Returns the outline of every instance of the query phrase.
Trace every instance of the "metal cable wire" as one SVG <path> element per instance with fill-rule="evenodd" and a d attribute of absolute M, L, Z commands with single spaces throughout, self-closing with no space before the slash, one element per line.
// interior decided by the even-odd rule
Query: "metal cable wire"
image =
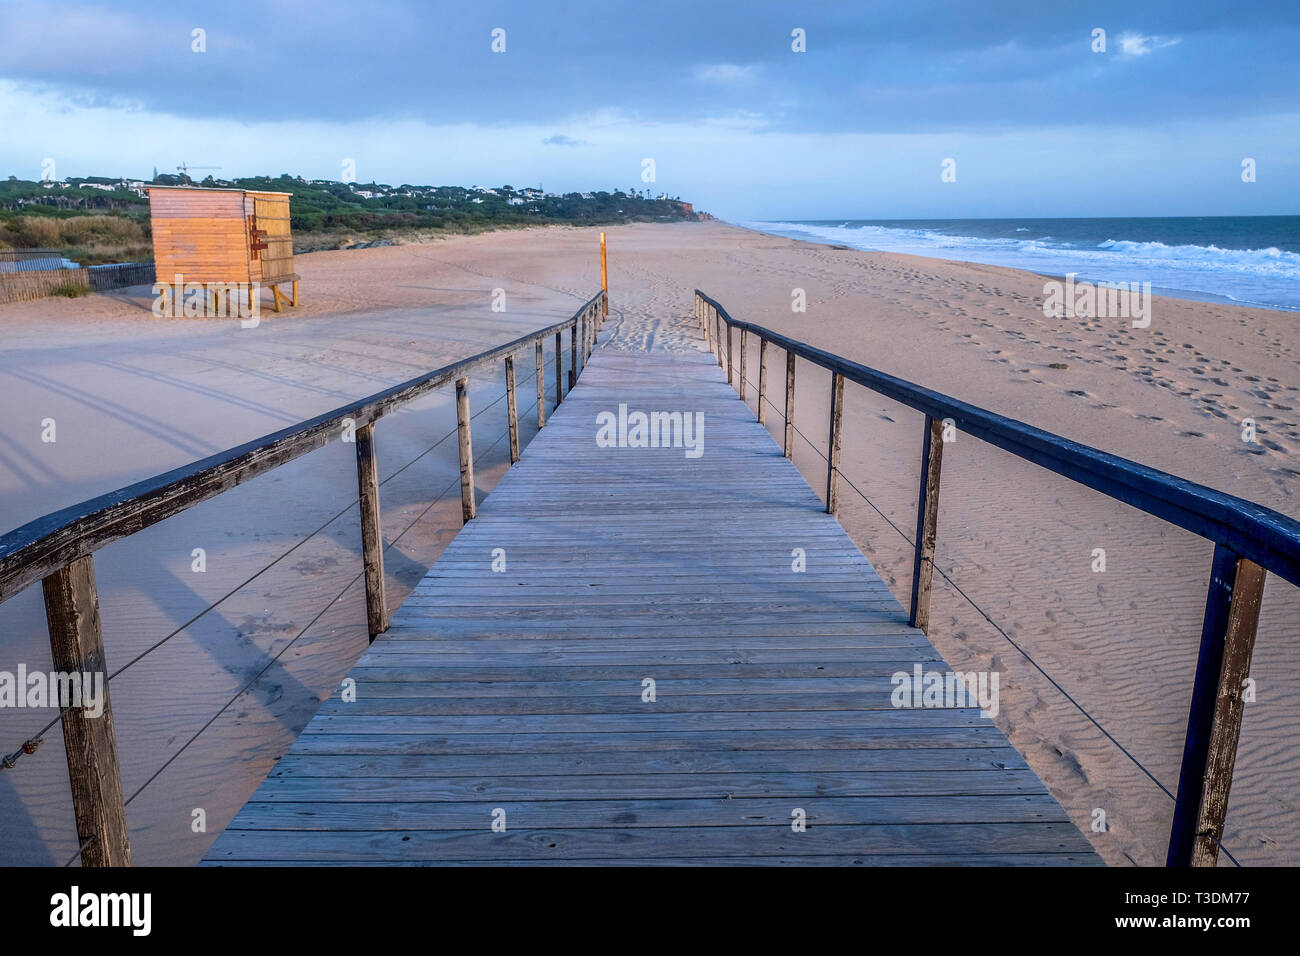
<path fill-rule="evenodd" d="M 1109 731 L 1009 634 L 935 562 L 931 560 L 931 567 L 1015 649 L 1036 670 L 1109 741 L 1169 798 L 1176 801 L 1176 796 L 1126 747 Z M 854 484 L 838 467 L 835 472 L 858 496 L 878 514 L 911 546 L 915 547 L 914 539 L 901 529 Z M 792 422 L 792 430 L 801 437 L 813 452 L 829 465 L 829 458 Z M 1221 842 L 1219 847 L 1237 867 L 1242 865 Z M 764 395 L 763 400 L 784 419 L 784 410 L 776 406 Z M 758 392 L 756 384 L 746 377 L 744 381 Z M 737 366 L 737 379 L 741 378 Z"/>
<path fill-rule="evenodd" d="M 124 800 L 124 806 L 128 805 L 154 781 L 224 713 L 275 664 L 350 589 L 364 576 L 364 570 L 355 575 L 336 596 L 332 599 L 252 678 L 242 687 L 175 752 L 134 792 Z M 459 475 L 444 487 L 422 512 L 385 546 L 384 551 L 388 551 L 455 487 L 459 486 L 460 480 Z M 93 835 L 82 842 L 64 866 L 71 866 L 94 837 Z M 474 458 L 477 462 L 499 445 L 505 436 L 499 436 L 495 441 Z M 500 402 L 499 398 L 481 409 L 480 413 Z"/>
<path fill-rule="evenodd" d="M 181 633 L 322 532 L 360 502 L 357 496 L 318 527 L 271 561 L 165 636 L 110 673 L 105 679 L 106 685 L 125 671 Z M 12 769 L 22 756 L 34 754 L 44 741 L 45 734 L 62 719 L 62 708 L 58 714 L 13 752 L 0 757 L 0 771 Z M 379 482 L 381 486 L 401 474 L 457 433 L 454 429 L 440 438 L 414 458 Z M 471 415 L 471 421 L 498 404 L 506 397 L 504 393 Z M 516 384 L 516 388 L 536 379 L 535 368 Z M 543 373 L 556 363 L 543 359 Z"/>

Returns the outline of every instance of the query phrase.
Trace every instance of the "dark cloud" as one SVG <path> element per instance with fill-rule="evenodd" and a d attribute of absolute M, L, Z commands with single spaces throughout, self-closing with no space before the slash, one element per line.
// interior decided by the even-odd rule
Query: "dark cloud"
<path fill-rule="evenodd" d="M 0 8 L 0 77 L 55 92 L 77 101 L 137 103 L 149 111 L 238 122 L 281 119 L 351 121 L 375 117 L 489 125 L 560 122 L 577 114 L 614 108 L 638 119 L 688 121 L 737 113 L 760 114 L 772 129 L 808 131 L 919 131 L 1105 121 L 1116 123 L 1293 112 L 1300 83 L 1300 4 L 1293 0 L 1235 5 L 1208 0 L 1074 4 L 997 0 L 959 5 L 952 0 L 804 5 L 753 0 L 718 5 L 666 0 L 648 6 L 602 2 L 434 4 L 412 0 L 373 0 L 364 4 L 295 0 L 229 0 L 181 10 L 172 0 L 139 0 L 130 5 L 9 3 Z M 1125 32 L 1179 39 L 1142 57 L 1120 53 L 1119 36 Z M 1107 29 L 1110 52 L 1089 51 L 1091 30 Z M 807 53 L 792 53 L 789 34 L 797 26 L 807 32 Z M 491 52 L 491 31 L 505 29 L 506 52 Z M 206 53 L 191 52 L 194 29 L 206 30 Z"/>

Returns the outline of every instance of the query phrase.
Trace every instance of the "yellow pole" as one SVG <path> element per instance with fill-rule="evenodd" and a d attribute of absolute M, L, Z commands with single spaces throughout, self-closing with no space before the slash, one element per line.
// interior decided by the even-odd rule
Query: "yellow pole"
<path fill-rule="evenodd" d="M 606 234 L 602 231 L 600 235 L 601 265 L 601 273 L 602 289 L 605 294 L 604 299 L 603 312 L 604 316 L 608 316 L 608 290 L 607 273 L 606 250 Z"/>

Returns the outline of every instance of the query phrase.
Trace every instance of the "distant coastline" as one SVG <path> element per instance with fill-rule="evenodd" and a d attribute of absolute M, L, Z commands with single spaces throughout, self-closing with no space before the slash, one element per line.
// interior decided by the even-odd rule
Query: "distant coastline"
<path fill-rule="evenodd" d="M 1218 303 L 1291 312 L 1300 311 L 1300 216 L 1266 217 L 1185 217 L 1108 219 L 869 220 L 742 220 L 732 224 L 754 231 L 824 245 L 837 245 L 859 250 L 909 254 L 944 260 L 1004 266 L 1058 279 L 1069 273 L 1088 281 L 1150 282 L 1154 294 L 1194 301 Z"/>

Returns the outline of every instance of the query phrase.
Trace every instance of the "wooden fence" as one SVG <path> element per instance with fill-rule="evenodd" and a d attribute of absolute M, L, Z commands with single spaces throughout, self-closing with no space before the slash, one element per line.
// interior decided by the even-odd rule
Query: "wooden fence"
<path fill-rule="evenodd" d="M 93 552 L 349 434 L 355 435 L 367 617 L 371 641 L 387 628 L 375 426 L 383 415 L 434 389 L 455 384 L 463 518 L 471 521 L 476 510 L 468 389 L 468 375 L 483 367 L 504 363 L 507 383 L 508 421 L 512 464 L 520 459 L 514 355 L 533 345 L 537 371 L 537 411 L 539 428 L 545 424 L 543 343 L 553 335 L 556 353 L 555 401 L 562 401 L 562 333 L 570 333 L 569 389 L 592 351 L 604 314 L 607 293 L 602 290 L 566 320 L 224 452 L 34 520 L 0 538 L 0 604 L 37 580 L 42 581 L 54 668 L 60 672 L 105 674 L 103 714 L 93 719 L 74 707 L 60 713 L 83 866 L 130 866 L 130 851 L 112 716 L 92 557 Z"/>
<path fill-rule="evenodd" d="M 733 333 L 740 332 L 739 391 L 744 398 L 747 335 L 759 337 L 758 417 L 761 423 L 768 385 L 768 345 L 780 347 L 786 354 L 784 453 L 792 458 L 796 357 L 828 370 L 833 375 L 828 438 L 827 511 L 836 512 L 844 381 L 853 382 L 924 414 L 910 612 L 911 625 L 927 630 L 936 538 L 945 423 L 1014 455 L 1214 542 L 1214 553 L 1167 857 L 1167 866 L 1215 865 L 1222 836 L 1243 714 L 1242 687 L 1249 670 L 1266 573 L 1270 572 L 1300 586 L 1300 522 L 1273 510 L 1081 444 L 831 354 L 762 327 L 730 317 L 723 305 L 696 289 L 695 313 L 709 346 L 733 381 Z"/>
<path fill-rule="evenodd" d="M 99 266 L 67 268 L 33 269 L 19 269 L 15 271 L 0 271 L 0 304 L 35 300 L 59 293 L 87 294 L 154 282 L 154 267 L 152 263 L 119 263 Z"/>

